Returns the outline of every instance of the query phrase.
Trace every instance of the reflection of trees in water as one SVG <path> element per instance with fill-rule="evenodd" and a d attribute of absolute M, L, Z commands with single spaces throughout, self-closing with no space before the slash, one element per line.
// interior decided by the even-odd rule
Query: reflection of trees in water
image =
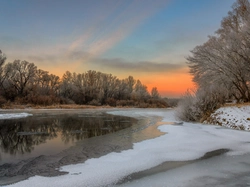
<path fill-rule="evenodd" d="M 38 145 L 47 141 L 45 140 L 51 139 L 57 136 L 58 121 L 46 119 L 41 121 L 40 120 L 36 120 L 32 118 L 27 119 L 9 120 L 0 120 L 0 147 L 2 151 L 7 153 L 14 154 L 20 153 L 22 154 L 26 152 L 30 152 L 34 149 L 34 145 Z M 23 135 L 18 133 L 20 132 L 27 132 L 32 133 L 29 135 Z"/>
<path fill-rule="evenodd" d="M 45 142 L 58 136 L 58 133 L 61 132 L 61 138 L 64 143 L 72 142 L 77 141 L 88 138 L 114 132 L 121 129 L 131 126 L 131 123 L 122 123 L 121 121 L 129 118 L 107 115 L 108 116 L 89 117 L 78 117 L 77 115 L 69 116 L 57 115 L 59 116 L 37 117 L 30 117 L 23 119 L 0 120 L 0 147 L 1 151 L 6 153 L 13 154 L 29 152 L 33 150 L 35 146 Z"/>
<path fill-rule="evenodd" d="M 65 144 L 71 141 L 77 141 L 92 137 L 99 136 L 114 132 L 128 127 L 131 126 L 131 123 L 121 123 L 119 122 L 123 119 L 128 119 L 128 118 L 116 116 L 106 115 L 108 116 L 87 117 L 83 118 L 73 117 L 72 116 L 61 120 L 62 140 Z"/>

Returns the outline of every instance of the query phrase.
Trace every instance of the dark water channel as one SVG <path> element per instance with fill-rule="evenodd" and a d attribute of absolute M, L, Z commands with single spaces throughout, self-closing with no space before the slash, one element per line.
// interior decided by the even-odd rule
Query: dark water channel
<path fill-rule="evenodd" d="M 21 160 L 39 156 L 40 155 L 48 155 L 55 154 L 74 145 L 76 142 L 91 138 L 91 137 L 100 136 L 118 131 L 130 127 L 135 120 L 127 117 L 110 115 L 101 112 L 79 113 L 58 113 L 48 112 L 44 113 L 40 112 L 41 113 L 34 113 L 33 116 L 29 116 L 25 118 L 13 119 L 0 119 L 0 165 L 6 163 L 14 163 Z"/>

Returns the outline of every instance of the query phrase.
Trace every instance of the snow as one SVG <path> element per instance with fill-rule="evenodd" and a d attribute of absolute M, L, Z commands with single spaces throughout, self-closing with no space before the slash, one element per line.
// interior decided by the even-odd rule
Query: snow
<path fill-rule="evenodd" d="M 221 162 L 218 161 L 221 157 L 210 159 L 206 164 L 197 162 L 183 167 L 174 169 L 138 180 L 123 184 L 120 186 L 188 186 L 193 179 L 210 175 L 210 177 L 226 177 L 225 172 L 228 171 L 230 172 L 237 167 L 237 171 L 244 172 L 245 167 L 239 166 L 240 161 L 231 165 L 227 160 L 231 160 L 235 157 L 244 157 L 250 153 L 250 145 L 249 147 L 250 138 L 249 133 L 244 131 L 237 131 L 221 127 L 196 123 L 184 123 L 181 125 L 163 125 L 158 128 L 162 131 L 167 133 L 159 137 L 134 144 L 133 149 L 123 151 L 119 153 L 111 153 L 99 158 L 93 158 L 88 160 L 84 163 L 80 164 L 64 166 L 59 170 L 69 172 L 69 174 L 53 177 L 46 177 L 38 176 L 32 177 L 27 180 L 19 182 L 10 186 L 16 187 L 35 186 L 39 187 L 54 186 L 68 186 L 95 187 L 112 185 L 130 174 L 148 169 L 167 161 L 180 161 L 193 160 L 201 157 L 207 152 L 219 149 L 231 149 L 223 158 Z M 112 114 L 129 116 L 133 117 L 152 116 L 159 116 L 163 118 L 163 122 L 177 122 L 174 116 L 174 110 L 158 109 L 133 109 L 129 110 L 122 110 L 111 112 Z M 212 168 L 208 166 L 214 166 Z"/>
<path fill-rule="evenodd" d="M 131 181 L 124 184 L 118 186 L 120 187 L 153 187 L 157 186 L 162 187 L 195 187 L 210 186 L 225 187 L 246 186 L 250 186 L 249 165 L 250 161 L 249 160 L 250 154 L 235 157 L 223 156 L 219 156 L 203 161 L 199 161 L 177 168 L 164 172 L 159 173 L 137 180 Z"/>
<path fill-rule="evenodd" d="M 6 113 L 4 114 L 0 114 L 0 120 L 5 119 L 9 119 L 20 118 L 24 118 L 30 116 L 32 116 L 32 114 L 26 113 Z"/>
<path fill-rule="evenodd" d="M 235 129 L 240 130 L 245 130 L 249 131 L 250 129 L 250 106 L 245 105 L 241 106 L 229 106 L 220 108 L 217 110 L 211 115 L 209 123 L 225 126 L 226 127 Z"/>

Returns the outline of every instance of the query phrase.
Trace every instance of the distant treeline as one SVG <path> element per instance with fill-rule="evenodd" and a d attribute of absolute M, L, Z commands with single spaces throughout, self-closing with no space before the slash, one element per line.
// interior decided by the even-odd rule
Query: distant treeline
<path fill-rule="evenodd" d="M 151 92 L 149 93 L 146 86 L 139 80 L 135 80 L 132 76 L 121 80 L 111 74 L 107 74 L 91 70 L 84 73 L 72 73 L 67 70 L 61 78 L 56 75 L 50 74 L 46 71 L 37 68 L 36 64 L 25 61 L 16 60 L 11 63 L 5 63 L 7 57 L 0 50 L 0 107 L 7 103 L 25 104 L 44 105 L 44 106 L 56 104 L 83 104 L 101 106 L 99 105 L 122 106 L 151 107 L 167 107 L 167 103 L 160 96 L 156 87 L 152 88 Z"/>
<path fill-rule="evenodd" d="M 250 2 L 247 0 L 237 0 L 233 5 L 227 16 L 222 20 L 220 28 L 216 32 L 214 36 L 210 36 L 207 42 L 194 48 L 192 51 L 192 56 L 187 58 L 187 62 L 190 68 L 190 72 L 193 77 L 193 81 L 197 84 L 197 89 L 192 92 L 187 92 L 180 104 L 179 110 L 179 114 L 182 119 L 187 120 L 195 121 L 204 119 L 207 116 L 213 111 L 226 102 L 232 101 L 241 102 L 250 102 Z"/>

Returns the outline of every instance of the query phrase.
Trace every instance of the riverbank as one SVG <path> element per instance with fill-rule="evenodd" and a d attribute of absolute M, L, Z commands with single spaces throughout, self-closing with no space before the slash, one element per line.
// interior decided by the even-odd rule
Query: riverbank
<path fill-rule="evenodd" d="M 36 157 L 22 160 L 16 163 L 7 163 L 0 166 L 0 185 L 6 185 L 24 180 L 36 175 L 49 177 L 67 174 L 68 173 L 57 170 L 62 166 L 71 164 L 84 163 L 87 159 L 98 158 L 112 152 L 119 152 L 133 148 L 133 143 L 139 142 L 148 139 L 154 138 L 164 134 L 157 129 L 160 125 L 161 118 L 156 116 L 154 117 L 137 117 L 136 124 L 133 124 L 131 128 L 121 130 L 114 133 L 79 141 L 73 146 L 56 154 L 46 155 L 40 155 Z M 1 110 L 0 114 L 0 119 L 20 118 L 26 117 L 30 115 L 39 115 L 43 114 L 54 115 L 61 115 L 63 114 L 68 115 L 72 114 L 87 115 L 97 115 L 103 113 L 111 112 L 115 109 L 105 109 L 101 108 L 95 109 L 69 109 L 71 110 L 63 109 L 36 109 L 26 108 L 28 109 Z M 9 115 L 5 118 L 1 118 L 4 113 Z"/>
<path fill-rule="evenodd" d="M 206 124 L 212 124 L 221 126 L 238 130 L 241 130 L 250 131 L 250 104 L 248 103 L 245 104 L 227 105 L 218 109 L 207 118 L 204 122 Z"/>
<path fill-rule="evenodd" d="M 64 175 L 52 177 L 36 176 L 9 186 L 44 186 L 45 183 L 48 186 L 90 186 L 94 187 L 107 186 L 169 186 L 202 186 L 211 184 L 213 186 L 226 180 L 227 178 L 230 183 L 230 179 L 239 176 L 245 179 L 244 172 L 250 172 L 250 168 L 246 166 L 249 162 L 250 147 L 249 146 L 250 138 L 248 132 L 231 130 L 221 127 L 196 123 L 178 123 L 173 110 L 167 109 L 114 109 L 107 112 L 115 115 L 122 115 L 131 117 L 152 119 L 156 117 L 162 121 L 158 128 L 164 134 L 158 137 L 138 142 L 132 145 L 133 149 L 124 150 L 119 152 L 112 152 L 98 158 L 92 158 L 87 160 L 83 163 L 73 165 L 61 166 L 58 171 L 68 173 Z M 132 181 L 130 180 L 121 183 L 122 179 L 134 177 Z M 178 163 L 171 168 L 168 164 L 170 163 Z M 159 169 L 160 165 L 165 165 L 163 170 Z M 143 172 L 149 170 L 149 175 Z M 152 131 L 145 127 L 145 131 Z M 183 161 L 187 163 L 182 166 Z M 130 136 L 134 137 L 133 132 Z"/>
<path fill-rule="evenodd" d="M 105 105 L 98 104 L 94 105 L 86 104 L 53 104 L 49 105 L 43 104 L 45 105 L 39 104 L 20 104 L 13 102 L 7 102 L 4 104 L 0 105 L 0 110 L 3 109 L 96 109 L 105 108 L 103 109 L 110 108 L 165 108 L 173 106 L 176 106 L 176 101 L 173 101 L 170 99 L 171 106 L 163 99 L 149 99 L 149 103 L 146 103 L 142 102 L 142 103 L 131 100 L 123 100 L 114 105 L 110 104 L 103 104 Z"/>
<path fill-rule="evenodd" d="M 29 109 L 62 109 L 89 109 L 106 108 L 113 108 L 107 105 L 103 106 L 83 105 L 69 104 L 64 104 L 46 105 L 36 105 L 28 104 L 24 105 L 18 104 L 8 103 L 10 104 L 6 104 L 1 107 L 0 110 L 14 110 L 18 109 L 22 110 Z"/>

